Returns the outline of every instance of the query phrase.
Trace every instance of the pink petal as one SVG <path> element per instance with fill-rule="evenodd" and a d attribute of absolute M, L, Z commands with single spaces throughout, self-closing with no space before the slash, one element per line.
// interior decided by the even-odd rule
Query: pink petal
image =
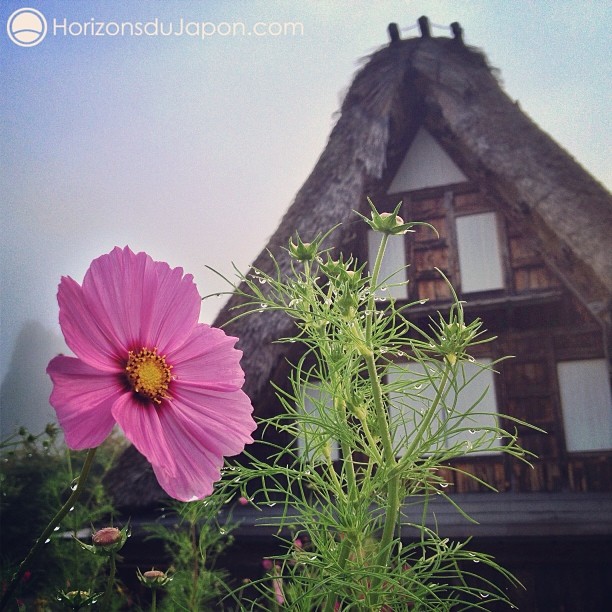
<path fill-rule="evenodd" d="M 175 458 L 176 475 L 172 475 L 163 464 L 153 466 L 160 485 L 173 497 L 186 502 L 202 498 L 212 493 L 213 485 L 220 477 L 220 471 L 225 457 L 237 454 L 243 451 L 246 444 L 253 441 L 250 434 L 255 428 L 255 424 L 251 417 L 252 408 L 248 397 L 241 391 L 210 395 L 207 406 L 203 405 L 201 396 L 197 405 L 192 404 L 181 395 L 176 395 L 168 409 L 161 411 L 160 416 L 163 423 L 167 441 Z M 225 410 L 231 410 L 235 419 L 230 422 L 222 419 Z M 221 412 L 215 419 L 210 418 L 215 409 Z"/>
<path fill-rule="evenodd" d="M 256 428 L 251 416 L 252 407 L 248 398 L 241 390 L 228 393 L 211 392 L 205 396 L 201 393 L 195 394 L 188 392 L 183 395 L 180 387 L 173 387 L 177 392 L 170 401 L 164 401 L 157 407 L 122 398 L 113 406 L 113 414 L 127 437 L 150 462 L 163 489 L 171 496 L 182 501 L 201 499 L 212 492 L 213 483 L 219 479 L 224 456 L 234 455 L 242 451 L 246 443 L 253 442 L 250 433 Z M 232 411 L 231 418 L 227 419 L 227 411 Z"/>
<path fill-rule="evenodd" d="M 172 406 L 176 408 L 175 412 L 180 414 L 179 418 L 190 424 L 193 433 L 200 433 L 204 438 L 209 432 L 214 436 L 208 443 L 209 448 L 226 456 L 230 456 L 241 453 L 246 445 L 253 441 L 251 434 L 256 428 L 256 424 L 252 417 L 253 410 L 249 397 L 242 391 L 223 392 L 208 390 L 177 382 L 172 389 Z"/>
<path fill-rule="evenodd" d="M 56 411 L 60 426 L 64 431 L 67 447 L 77 450 L 96 447 L 102 443 L 110 433 L 114 425 L 114 421 L 111 410 L 113 403 L 125 392 L 119 375 L 100 371 L 92 367 L 79 359 L 60 355 L 51 360 L 47 368 L 47 372 L 53 381 L 53 390 L 49 400 Z"/>
<path fill-rule="evenodd" d="M 117 247 L 108 254 L 102 255 L 92 262 L 83 280 L 83 291 L 85 298 L 95 314 L 105 328 L 113 329 L 120 341 L 123 353 L 127 355 L 128 351 L 138 347 L 142 342 L 140 331 L 140 323 L 143 308 L 150 308 L 148 301 L 143 303 L 143 293 L 142 289 L 147 269 L 153 263 L 145 253 L 137 255 L 127 248 L 121 249 Z M 154 274 L 151 282 L 156 283 L 156 278 Z"/>
<path fill-rule="evenodd" d="M 195 437 L 183 420 L 175 418 L 177 414 L 168 410 L 162 412 L 162 418 L 166 435 L 166 439 L 172 453 L 176 472 L 173 474 L 167 463 L 153 464 L 153 468 L 159 483 L 170 496 L 181 501 L 192 501 L 206 497 L 212 493 L 214 482 L 220 479 L 220 471 L 224 461 L 222 453 L 210 451 L 204 444 L 209 443 L 214 444 L 212 435 Z"/>
<path fill-rule="evenodd" d="M 107 372 L 118 371 L 118 358 L 122 353 L 121 344 L 112 330 L 112 326 L 106 326 L 101 324 L 95 315 L 95 308 L 92 309 L 83 294 L 82 288 L 72 279 L 68 277 L 63 277 L 60 283 L 57 296 L 60 309 L 59 320 L 62 331 L 67 344 L 78 357 L 91 366 Z"/>
<path fill-rule="evenodd" d="M 191 275 L 183 275 L 182 268 L 171 269 L 165 262 L 155 262 L 145 253 L 134 254 L 128 247 L 121 249 L 116 247 L 112 252 L 93 261 L 83 281 L 83 293 L 104 328 L 114 329 L 121 340 L 124 351 L 142 348 L 158 348 L 160 354 L 164 354 L 183 343 L 198 320 L 201 300 Z"/>
<path fill-rule="evenodd" d="M 168 355 L 168 360 L 173 366 L 172 373 L 182 386 L 186 384 L 212 390 L 227 391 L 233 391 L 241 388 L 244 382 L 244 374 L 239 364 L 243 352 L 234 348 L 237 338 L 226 335 L 222 330 L 203 324 L 198 324 L 192 332 L 190 336 L 182 346 Z"/>
<path fill-rule="evenodd" d="M 245 445 L 253 441 L 250 435 L 256 426 L 251 416 L 252 407 L 248 398 L 241 390 L 229 393 L 216 393 L 209 396 L 206 404 L 200 396 L 195 404 L 188 399 L 188 394 L 177 393 L 172 403 L 172 410 L 162 411 L 162 419 L 166 424 L 165 429 L 168 442 L 175 456 L 176 475 L 171 475 L 164 465 L 153 466 L 160 485 L 173 497 L 185 501 L 191 501 L 205 497 L 212 492 L 214 483 L 219 479 L 224 457 L 238 454 L 244 450 Z M 231 410 L 231 419 L 223 418 Z"/>
<path fill-rule="evenodd" d="M 191 274 L 183 275 L 183 268 L 170 269 L 168 265 L 157 263 L 158 269 L 159 284 L 155 295 L 150 297 L 153 303 L 151 318 L 148 324 L 148 328 L 143 331 L 160 354 L 170 353 L 185 342 L 198 322 L 201 306 L 201 299 Z"/>
<path fill-rule="evenodd" d="M 174 458 L 166 442 L 166 434 L 163 429 L 160 418 L 161 407 L 156 406 L 153 402 L 141 400 L 135 393 L 131 392 L 119 398 L 112 407 L 112 414 L 124 433 L 126 437 L 152 465 L 164 463 L 171 474 L 175 474 Z"/>

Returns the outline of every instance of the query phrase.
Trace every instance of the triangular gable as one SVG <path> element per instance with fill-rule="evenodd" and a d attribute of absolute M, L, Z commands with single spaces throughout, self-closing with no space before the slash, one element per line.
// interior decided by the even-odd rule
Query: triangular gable
<path fill-rule="evenodd" d="M 387 194 L 393 194 L 426 188 L 466 182 L 468 179 L 448 155 L 425 129 L 420 127 L 400 166 L 388 190 Z"/>

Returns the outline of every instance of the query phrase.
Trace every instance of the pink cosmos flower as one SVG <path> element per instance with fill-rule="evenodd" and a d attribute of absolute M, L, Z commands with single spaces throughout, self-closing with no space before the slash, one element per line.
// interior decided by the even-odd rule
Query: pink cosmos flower
<path fill-rule="evenodd" d="M 224 456 L 239 454 L 252 439 L 251 434 L 255 428 L 250 400 L 242 390 L 245 375 L 239 365 L 242 352 L 234 348 L 237 338 L 227 336 L 223 331 L 198 322 L 201 300 L 191 275 L 184 275 L 181 268 L 172 269 L 165 262 L 156 262 L 145 253 L 134 254 L 130 248 L 117 248 L 93 261 L 81 285 L 68 277 L 63 277 L 58 289 L 59 319 L 66 342 L 77 357 L 57 356 L 49 364 L 47 370 L 54 384 L 50 398 L 69 447 L 76 450 L 97 447 L 109 435 L 115 423 L 119 424 L 126 436 L 151 464 L 162 488 L 172 497 L 182 501 L 201 499 L 211 493 L 213 483 L 219 479 Z"/>

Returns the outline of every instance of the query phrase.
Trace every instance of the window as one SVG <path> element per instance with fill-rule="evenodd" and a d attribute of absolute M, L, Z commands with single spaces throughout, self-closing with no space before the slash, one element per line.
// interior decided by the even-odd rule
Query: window
<path fill-rule="evenodd" d="M 494 431 L 489 434 L 485 429 L 497 426 L 497 404 L 494 389 L 494 372 L 486 367 L 492 363 L 490 359 L 482 359 L 477 363 L 464 362 L 459 368 L 456 388 L 450 388 L 432 421 L 428 435 L 434 441 L 430 450 L 442 450 L 458 444 L 464 444 L 468 452 L 473 442 L 484 435 L 488 448 L 473 453 L 481 455 L 497 453 L 496 447 L 501 444 Z M 407 387 L 401 385 L 403 392 L 391 392 L 390 418 L 394 428 L 394 446 L 397 450 L 397 455 L 401 456 L 406 445 L 410 443 L 425 411 L 436 396 L 436 387 L 440 382 L 443 364 L 434 362 L 427 365 L 433 384 L 427 376 L 423 365 L 415 362 L 402 362 L 389 372 L 388 379 L 389 384 L 411 382 Z"/>
<path fill-rule="evenodd" d="M 457 217 L 456 222 L 458 255 L 461 280 L 461 289 L 463 293 L 500 289 L 504 287 L 499 238 L 497 228 L 495 212 L 482 213 Z"/>
<path fill-rule="evenodd" d="M 388 240 L 384 258 L 382 263 L 378 281 L 382 286 L 377 293 L 382 297 L 388 297 L 398 299 L 407 299 L 408 295 L 408 289 L 405 283 L 407 279 L 406 270 L 406 262 L 405 239 L 405 235 L 390 235 Z M 382 239 L 383 233 L 372 230 L 368 232 L 368 260 L 370 272 L 372 271 L 376 257 Z"/>
<path fill-rule="evenodd" d="M 607 363 L 605 359 L 585 360 L 561 362 L 557 364 L 557 369 L 567 451 L 586 451 L 612 449 L 612 405 Z"/>
<path fill-rule="evenodd" d="M 300 434 L 297 439 L 298 453 L 300 456 L 305 457 L 309 460 L 318 460 L 323 461 L 323 444 L 331 444 L 331 457 L 335 462 L 339 457 L 339 443 L 335 440 L 329 440 L 321 428 L 305 419 L 300 421 L 301 429 Z M 304 405 L 304 409 L 307 416 L 311 415 L 318 418 L 325 415 L 331 405 L 332 399 L 328 394 L 324 394 L 319 383 L 308 384 L 305 390 Z"/>

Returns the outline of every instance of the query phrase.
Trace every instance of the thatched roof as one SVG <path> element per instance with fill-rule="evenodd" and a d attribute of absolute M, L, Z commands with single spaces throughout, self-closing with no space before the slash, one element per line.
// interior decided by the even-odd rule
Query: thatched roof
<path fill-rule="evenodd" d="M 542 256 L 601 321 L 608 324 L 612 279 L 612 196 L 556 143 L 535 124 L 504 91 L 482 53 L 463 45 L 458 26 L 454 23 L 455 38 L 431 38 L 425 28 L 419 38 L 399 40 L 396 29 L 389 26 L 393 41 L 373 54 L 359 70 L 345 98 L 325 149 L 268 244 L 252 265 L 267 272 L 272 272 L 271 252 L 284 269 L 290 264 L 284 248 L 296 230 L 305 241 L 339 223 L 343 224 L 326 244 L 340 248 L 351 240 L 355 208 L 363 210 L 369 190 L 382 178 L 386 168 L 397 166 L 418 126 L 424 124 L 471 178 L 485 183 L 488 190 L 511 208 L 507 213 L 528 226 L 539 241 Z M 225 331 L 240 338 L 239 346 L 244 352 L 242 364 L 246 374 L 245 389 L 261 414 L 270 390 L 269 381 L 285 359 L 286 346 L 274 342 L 291 332 L 291 323 L 281 312 L 264 312 L 227 323 Z M 124 505 L 146 505 L 162 495 L 147 465 L 132 448 L 123 456 L 111 479 L 114 496 Z M 242 299 L 234 294 L 218 315 L 215 326 L 230 321 Z"/>

